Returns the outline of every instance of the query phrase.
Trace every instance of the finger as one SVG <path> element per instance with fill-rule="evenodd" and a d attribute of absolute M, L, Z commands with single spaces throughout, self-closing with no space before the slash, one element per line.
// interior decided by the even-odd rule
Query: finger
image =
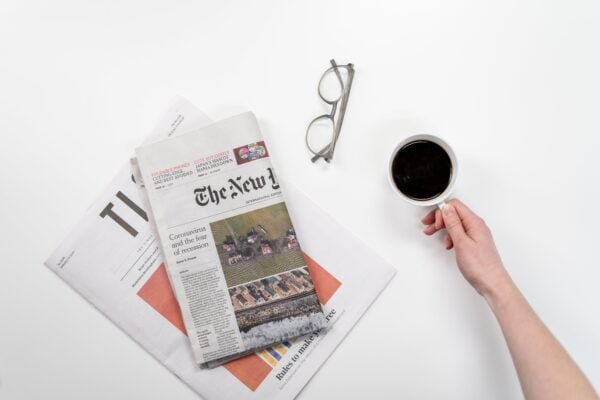
<path fill-rule="evenodd" d="M 437 223 L 435 222 L 427 226 L 423 229 L 423 232 L 427 235 L 432 235 L 437 232 L 443 229 L 444 228 L 443 224 L 443 220 L 441 216 L 440 219 L 441 221 L 442 219 L 441 227 L 438 228 L 439 225 L 435 224 Z"/>
<path fill-rule="evenodd" d="M 433 210 L 427 214 L 421 221 L 423 224 L 428 225 L 434 223 L 435 219 L 435 211 L 437 210 Z"/>
<path fill-rule="evenodd" d="M 448 203 L 442 208 L 442 213 L 444 221 L 444 224 L 448 233 L 455 244 L 460 241 L 467 237 L 460 217 L 452 203 Z"/>
<path fill-rule="evenodd" d="M 448 203 L 453 205 L 458 215 L 462 222 L 464 229 L 467 233 L 472 232 L 478 229 L 483 222 L 483 220 L 467 206 L 463 202 L 458 199 L 453 199 Z"/>
<path fill-rule="evenodd" d="M 444 227 L 444 223 L 442 215 L 440 209 L 436 209 L 435 212 L 435 221 L 434 223 L 436 230 L 439 230 L 443 228 Z"/>
<path fill-rule="evenodd" d="M 446 234 L 443 239 L 447 250 L 449 250 L 453 248 L 453 244 L 454 245 L 452 240 L 448 234 Z"/>
<path fill-rule="evenodd" d="M 424 228 L 423 232 L 427 235 L 429 236 L 432 235 L 438 231 L 435 227 L 435 224 L 431 224 Z"/>

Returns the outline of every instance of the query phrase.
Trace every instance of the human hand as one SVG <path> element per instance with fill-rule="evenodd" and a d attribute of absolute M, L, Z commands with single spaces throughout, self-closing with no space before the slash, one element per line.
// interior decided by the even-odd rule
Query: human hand
<path fill-rule="evenodd" d="M 422 221 L 426 226 L 423 232 L 427 235 L 431 235 L 445 228 L 447 233 L 444 237 L 444 242 L 448 250 L 455 248 L 457 265 L 465 278 L 481 295 L 485 296 L 506 282 L 509 278 L 497 250 L 490 230 L 484 221 L 458 199 L 453 199 L 446 204 L 442 210 L 437 209 L 432 211 L 424 217 Z"/>

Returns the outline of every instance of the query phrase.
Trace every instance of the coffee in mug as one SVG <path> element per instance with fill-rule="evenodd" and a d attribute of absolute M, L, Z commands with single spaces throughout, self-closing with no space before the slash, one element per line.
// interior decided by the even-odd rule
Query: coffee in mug
<path fill-rule="evenodd" d="M 406 139 L 397 146 L 390 159 L 389 174 L 390 182 L 397 193 L 411 203 L 421 205 L 443 205 L 444 201 L 449 195 L 453 187 L 456 176 L 456 170 L 457 166 L 454 154 L 450 147 L 441 139 L 430 135 L 418 135 Z"/>

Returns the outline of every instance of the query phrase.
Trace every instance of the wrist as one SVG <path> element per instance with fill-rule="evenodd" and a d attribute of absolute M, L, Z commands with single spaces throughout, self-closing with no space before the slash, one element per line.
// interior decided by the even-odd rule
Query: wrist
<path fill-rule="evenodd" d="M 497 276 L 494 277 L 493 284 L 488 285 L 482 290 L 481 294 L 493 310 L 497 308 L 514 298 L 516 293 L 518 295 L 518 289 L 505 269 L 502 267 L 498 269 Z"/>

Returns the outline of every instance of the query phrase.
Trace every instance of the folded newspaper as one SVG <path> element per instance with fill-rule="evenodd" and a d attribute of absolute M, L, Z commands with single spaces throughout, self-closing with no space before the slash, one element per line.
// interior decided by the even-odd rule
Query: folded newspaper
<path fill-rule="evenodd" d="M 137 186 L 128 161 L 88 208 L 83 217 L 44 264 L 55 273 L 199 395 L 208 400 L 238 399 L 243 400 L 274 399 L 289 400 L 295 397 L 332 353 L 395 274 L 395 269 L 334 220 L 291 184 L 283 182 L 289 214 L 294 218 L 296 233 L 301 242 L 308 266 L 325 315 L 327 329 L 271 346 L 213 369 L 201 369 L 195 362 L 180 310 L 168 279 L 161 250 L 158 245 L 154 225 L 150 220 L 146 194 Z M 148 143 L 198 129 L 211 123 L 210 119 L 185 99 L 176 98 L 149 137 Z"/>
<path fill-rule="evenodd" d="M 148 196 L 166 263 L 167 272 L 183 315 L 183 320 L 197 363 L 211 367 L 249 352 L 320 330 L 325 324 L 325 317 L 284 200 L 281 188 L 270 161 L 269 153 L 253 113 L 245 113 L 210 125 L 199 130 L 139 147 L 136 152 L 138 165 Z"/>

